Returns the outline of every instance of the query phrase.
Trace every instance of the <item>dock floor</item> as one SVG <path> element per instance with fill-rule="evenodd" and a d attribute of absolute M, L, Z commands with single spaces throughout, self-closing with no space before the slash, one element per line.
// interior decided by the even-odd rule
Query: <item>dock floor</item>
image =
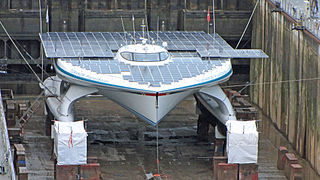
<path fill-rule="evenodd" d="M 88 156 L 97 156 L 101 165 L 101 169 L 105 179 L 146 179 L 146 174 L 153 173 L 157 173 L 156 158 L 156 128 L 137 118 L 132 114 L 106 98 L 85 98 L 75 103 L 75 109 L 76 117 L 80 119 L 88 119 Z M 194 102 L 193 98 L 188 98 L 181 103 L 165 118 L 159 123 L 159 142 L 160 172 L 162 179 L 213 179 L 212 159 L 213 153 L 213 144 L 210 138 L 208 143 L 199 142 L 196 135 L 197 116 L 195 113 Z M 50 160 L 51 154 L 51 143 L 49 137 L 44 136 L 44 116 L 37 114 L 30 121 L 27 125 L 25 131 L 26 155 L 27 165 L 29 172 L 29 179 L 53 179 L 53 161 Z M 283 171 L 276 170 L 276 155 L 277 149 L 270 143 L 271 142 L 260 135 L 259 150 L 259 179 L 286 179 Z"/>

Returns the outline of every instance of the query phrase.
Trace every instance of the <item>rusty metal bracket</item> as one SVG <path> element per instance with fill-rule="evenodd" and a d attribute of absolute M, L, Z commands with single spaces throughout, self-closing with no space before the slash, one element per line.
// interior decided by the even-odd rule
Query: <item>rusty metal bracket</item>
<path fill-rule="evenodd" d="M 280 8 L 275 8 L 271 10 L 271 13 L 279 12 L 278 13 L 284 12 L 284 10 Z"/>
<path fill-rule="evenodd" d="M 306 29 L 306 27 L 304 26 L 295 26 L 290 30 L 293 30 L 302 31 Z"/>

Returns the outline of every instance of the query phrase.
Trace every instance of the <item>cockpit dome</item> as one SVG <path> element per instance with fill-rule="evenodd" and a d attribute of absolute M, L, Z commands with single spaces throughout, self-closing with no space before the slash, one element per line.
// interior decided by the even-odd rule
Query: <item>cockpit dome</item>
<path fill-rule="evenodd" d="M 169 54 L 167 50 L 161 46 L 148 44 L 135 44 L 131 45 L 127 45 L 119 49 L 118 54 L 119 52 L 120 57 L 128 61 L 141 62 L 155 62 L 164 61 L 168 59 L 169 58 Z"/>

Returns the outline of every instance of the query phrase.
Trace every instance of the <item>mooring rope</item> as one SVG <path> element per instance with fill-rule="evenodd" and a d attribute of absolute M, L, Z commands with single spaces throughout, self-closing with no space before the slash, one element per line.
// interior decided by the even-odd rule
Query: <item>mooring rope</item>
<path fill-rule="evenodd" d="M 247 87 L 251 86 L 264 85 L 270 85 L 286 83 L 298 82 L 309 81 L 320 80 L 320 77 L 316 77 L 312 78 L 308 78 L 294 79 L 289 80 L 275 81 L 261 82 L 255 83 L 251 83 L 239 84 L 229 85 L 221 86 L 221 88 L 226 88 L 241 87 L 245 86 Z"/>
<path fill-rule="evenodd" d="M 235 49 L 237 49 L 242 39 L 245 34 L 245 32 L 246 32 L 249 25 L 251 21 L 257 6 L 260 0 L 257 0 L 257 1 L 251 15 L 245 28 L 238 42 L 238 44 L 237 44 Z"/>
<path fill-rule="evenodd" d="M 156 125 L 157 137 L 156 139 L 157 143 L 156 141 L 157 153 L 157 170 L 158 174 L 160 174 L 160 170 L 159 159 L 159 146 L 158 139 L 159 135 L 158 130 L 158 124 Z"/>

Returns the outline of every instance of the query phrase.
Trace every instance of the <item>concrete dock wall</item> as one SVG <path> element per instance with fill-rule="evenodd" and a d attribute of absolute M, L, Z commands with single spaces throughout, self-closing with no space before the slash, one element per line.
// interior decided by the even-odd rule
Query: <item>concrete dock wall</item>
<path fill-rule="evenodd" d="M 132 15 L 135 17 L 135 31 L 141 31 L 141 20 L 147 17 L 149 30 L 155 31 L 158 29 L 168 31 L 203 31 L 207 32 L 207 13 L 209 7 L 211 19 L 210 32 L 213 32 L 212 19 L 212 0 L 103 0 L 48 0 L 42 1 L 41 12 L 43 32 L 52 31 L 84 31 L 88 32 L 95 31 L 105 32 L 112 31 L 123 31 L 121 20 L 122 17 L 126 31 L 133 31 Z M 40 31 L 40 9 L 38 0 L 0 0 L 0 16 L 3 23 L 12 37 L 18 42 L 18 46 L 26 59 L 32 66 L 37 73 L 41 75 L 41 69 L 35 66 L 42 63 L 40 51 L 41 47 L 38 35 Z M 38 83 L 25 65 L 25 63 L 1 27 L 0 27 L 0 71 L 2 66 L 7 67 L 8 74 L 0 74 L 0 87 L 13 89 L 15 93 L 22 94 L 35 94 L 39 93 Z M 235 47 L 248 20 L 253 7 L 250 0 L 220 0 L 215 2 L 216 32 L 219 34 Z M 242 81 L 248 81 L 248 70 L 249 62 L 245 60 L 243 61 L 234 61 L 233 64 L 239 67 L 239 71 L 234 66 L 234 79 Z M 251 32 L 250 26 L 240 45 L 241 48 L 250 48 Z M 52 74 L 52 60 L 44 58 L 44 67 L 47 72 Z M 48 16 L 49 23 L 46 22 Z M 31 60 L 30 56 L 35 59 Z"/>
<path fill-rule="evenodd" d="M 212 19 L 212 0 L 154 0 L 150 1 L 138 0 L 57 0 L 47 0 L 42 2 L 41 9 L 43 32 L 77 31 L 96 32 L 123 31 L 121 20 L 122 17 L 126 31 L 133 31 L 132 15 L 135 17 L 135 31 L 141 31 L 141 23 L 143 18 L 147 17 L 149 30 L 156 31 L 158 27 L 162 30 L 168 31 L 185 30 L 207 31 L 207 10 L 210 9 L 211 21 Z M 19 46 L 27 51 L 36 61 L 31 61 L 23 50 L 23 54 L 31 64 L 35 64 L 40 63 L 40 43 L 38 35 L 40 31 L 40 14 L 39 1 L 35 0 L 4 0 L 0 2 L 0 12 L 1 20 L 15 40 L 19 41 Z M 220 1 L 215 1 L 217 32 L 228 40 L 238 41 L 250 15 L 252 7 L 251 0 L 222 0 Z M 6 60 L 5 63 L 12 64 L 24 64 L 15 48 L 1 28 L 0 29 L 0 60 Z M 250 41 L 250 31 L 244 36 L 244 42 Z M 49 64 L 52 62 L 46 59 L 45 64 Z M 209 29 L 212 33 L 212 24 Z M 47 16 L 49 21 L 47 24 Z"/>
<path fill-rule="evenodd" d="M 12 158 L 10 145 L 8 133 L 5 116 L 4 112 L 4 108 L 1 95 L 1 88 L 0 91 L 0 163 L 1 161 L 0 166 L 4 167 L 5 174 L 0 174 L 0 179 L 7 180 L 14 180 L 16 179 L 15 174 L 13 163 L 13 159 Z"/>
<path fill-rule="evenodd" d="M 250 80 L 254 85 L 250 87 L 251 100 L 259 106 L 267 116 L 269 116 L 274 124 L 285 136 L 299 154 L 310 162 L 312 167 L 320 174 L 320 161 L 319 157 L 320 151 L 320 101 L 319 97 L 320 91 L 319 71 L 320 66 L 319 45 L 319 40 L 315 39 L 307 30 L 293 30 L 293 27 L 298 25 L 296 21 L 291 18 L 284 12 L 271 12 L 276 9 L 274 4 L 267 0 L 260 0 L 259 6 L 255 15 L 252 36 L 252 48 L 261 48 L 269 55 L 269 59 L 259 60 L 251 60 Z"/>

